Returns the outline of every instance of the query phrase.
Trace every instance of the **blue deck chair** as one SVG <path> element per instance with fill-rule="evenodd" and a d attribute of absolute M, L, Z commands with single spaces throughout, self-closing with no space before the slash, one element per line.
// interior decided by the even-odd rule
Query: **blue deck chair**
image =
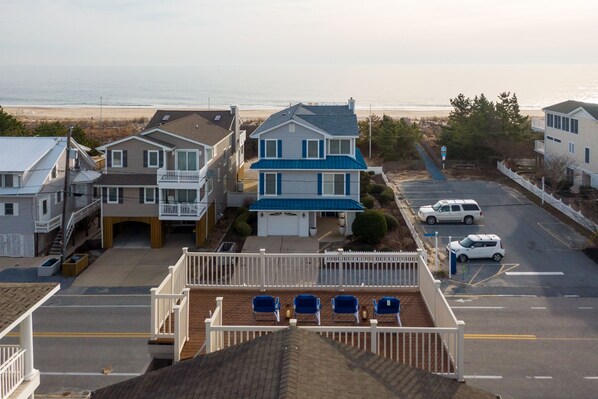
<path fill-rule="evenodd" d="M 280 302 L 278 297 L 274 298 L 268 295 L 261 295 L 259 296 L 255 296 L 252 301 L 252 306 L 253 310 L 254 320 L 256 320 L 256 313 L 274 313 L 277 323 L 280 322 Z"/>
<path fill-rule="evenodd" d="M 374 312 L 374 316 L 381 315 L 396 315 L 397 321 L 399 326 L 402 326 L 400 318 L 400 300 L 395 297 L 386 296 L 381 298 L 378 303 L 374 298 L 373 302 Z"/>
<path fill-rule="evenodd" d="M 352 295 L 339 295 L 332 299 L 332 314 L 333 322 L 335 319 L 335 314 L 349 314 L 354 315 L 357 324 L 359 324 L 359 305 L 358 298 Z"/>
<path fill-rule="evenodd" d="M 321 306 L 319 298 L 313 295 L 309 294 L 302 294 L 295 297 L 293 303 L 294 307 L 295 319 L 298 314 L 310 314 L 315 315 L 319 326 L 320 324 L 320 312 Z"/>

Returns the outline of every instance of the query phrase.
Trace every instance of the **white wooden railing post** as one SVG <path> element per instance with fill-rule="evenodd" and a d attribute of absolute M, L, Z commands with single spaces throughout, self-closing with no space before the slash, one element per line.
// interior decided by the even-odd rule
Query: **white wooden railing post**
<path fill-rule="evenodd" d="M 458 333 L 457 364 L 456 363 L 457 371 L 457 380 L 461 382 L 464 381 L 464 369 L 463 371 L 464 363 L 464 334 L 465 322 L 458 319 L 457 323 L 458 329 Z"/>
<path fill-rule="evenodd" d="M 344 265 L 344 249 L 339 247 L 338 252 L 338 276 L 339 274 L 338 283 L 338 291 L 344 291 L 344 271 L 343 273 Z"/>
<path fill-rule="evenodd" d="M 158 313 L 157 306 L 157 300 L 156 296 L 157 288 L 152 288 L 150 289 L 151 299 L 151 322 L 150 320 L 151 326 L 151 340 L 153 340 L 157 339 L 157 333 L 158 329 L 157 324 L 157 311 Z"/>
<path fill-rule="evenodd" d="M 378 336 L 377 329 L 378 321 L 375 319 L 371 319 L 370 322 L 371 326 L 370 330 L 371 346 L 371 352 L 375 354 L 378 354 Z"/>
<path fill-rule="evenodd" d="M 221 326 L 223 325 L 222 321 L 223 317 L 223 309 L 222 305 L 223 301 L 223 297 L 218 297 L 216 298 L 217 308 L 219 310 L 217 313 L 216 325 Z M 216 342 L 217 346 L 217 350 L 219 350 L 223 348 L 223 337 L 224 333 L 224 331 L 217 332 L 217 337 Z"/>
<path fill-rule="evenodd" d="M 168 267 L 170 280 L 171 284 L 170 291 L 170 293 L 174 294 L 178 294 L 179 293 L 175 292 L 175 286 L 174 270 L 175 266 L 172 265 Z"/>
<path fill-rule="evenodd" d="M 205 353 L 207 354 L 212 353 L 212 339 L 211 335 L 212 319 L 210 318 L 206 318 L 205 321 Z"/>
<path fill-rule="evenodd" d="M 262 248 L 261 250 L 260 248 L 260 264 L 261 282 L 261 286 L 260 291 L 263 291 L 262 292 L 266 290 L 265 286 L 266 284 L 266 250 Z"/>
<path fill-rule="evenodd" d="M 437 315 L 437 310 L 438 294 L 442 295 L 442 294 L 440 290 L 441 281 L 439 280 L 435 280 L 433 281 L 434 285 L 434 299 L 433 316 L 433 320 L 435 325 L 436 325 Z"/>
<path fill-rule="evenodd" d="M 188 276 L 190 276 L 189 264 L 189 260 L 188 247 L 183 247 L 182 250 L 182 255 L 184 256 L 184 260 L 181 266 L 185 269 L 182 272 L 182 276 L 181 278 L 183 282 L 183 286 L 187 287 L 188 281 Z"/>
<path fill-rule="evenodd" d="M 424 267 L 426 267 L 425 262 L 423 256 L 423 250 L 419 248 L 418 247 L 417 252 L 418 269 L 417 278 L 418 280 L 416 285 L 419 287 L 422 279 L 422 275 L 424 272 Z"/>
<path fill-rule="evenodd" d="M 180 306 L 175 306 L 173 311 L 174 323 L 174 346 L 173 344 L 174 350 L 174 363 L 179 363 L 180 359 L 181 337 L 182 335 L 180 330 L 181 312 Z"/>
<path fill-rule="evenodd" d="M 190 289 L 186 287 L 183 291 L 184 298 L 186 301 L 186 332 L 185 330 L 186 341 L 190 340 L 189 339 L 189 327 L 190 321 L 189 317 L 190 301 Z"/>

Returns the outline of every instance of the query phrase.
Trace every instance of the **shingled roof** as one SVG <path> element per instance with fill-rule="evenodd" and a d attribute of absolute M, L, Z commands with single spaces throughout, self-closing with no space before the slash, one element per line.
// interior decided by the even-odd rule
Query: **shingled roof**
<path fill-rule="evenodd" d="M 33 308 L 40 306 L 60 285 L 56 283 L 0 283 L 0 338 L 10 331 L 6 331 L 6 329 Z"/>
<path fill-rule="evenodd" d="M 155 174 L 151 175 L 151 174 L 123 173 L 110 173 L 108 174 L 103 174 L 94 184 L 97 186 L 131 186 L 135 187 L 148 186 L 157 186 L 157 178 Z"/>
<path fill-rule="evenodd" d="M 231 133 L 230 126 L 225 123 L 219 123 L 223 120 L 217 121 L 212 121 L 208 120 L 201 115 L 196 113 L 192 113 L 188 115 L 156 127 L 161 130 L 199 142 L 211 146 L 215 145 Z M 153 128 L 141 133 L 142 137 L 148 137 Z"/>
<path fill-rule="evenodd" d="M 212 122 L 228 130 L 232 130 L 233 126 L 234 115 L 228 110 L 157 110 L 148 123 L 145 129 L 146 130 L 168 123 L 193 114 L 198 115 L 207 121 Z M 218 121 L 215 120 L 218 114 L 220 117 Z"/>
<path fill-rule="evenodd" d="M 259 398 L 432 398 L 493 399 L 497 396 L 450 379 L 428 373 L 307 331 L 292 327 L 213 353 L 197 357 L 157 371 L 97 390 L 92 394 L 92 399 L 119 398 L 226 398 L 230 397 Z"/>
<path fill-rule="evenodd" d="M 572 100 L 568 100 L 563 102 L 556 104 L 543 108 L 544 111 L 551 111 L 560 113 L 564 114 L 568 114 L 580 108 L 584 109 L 587 112 L 595 119 L 598 120 L 598 104 L 576 101 Z"/>

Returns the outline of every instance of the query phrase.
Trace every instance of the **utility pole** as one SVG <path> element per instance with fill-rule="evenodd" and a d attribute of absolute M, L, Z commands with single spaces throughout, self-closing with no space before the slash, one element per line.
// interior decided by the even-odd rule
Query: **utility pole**
<path fill-rule="evenodd" d="M 103 135 L 102 126 L 102 111 L 103 99 L 101 95 L 100 98 L 100 112 L 99 121 L 100 135 L 100 139 L 99 141 L 101 144 Z"/>
<path fill-rule="evenodd" d="M 369 123 L 369 157 L 371 160 L 372 152 L 371 142 L 372 130 L 372 119 L 371 104 L 370 104 Z"/>
<path fill-rule="evenodd" d="M 61 257 L 63 262 L 65 261 L 67 244 L 66 236 L 67 218 L 67 201 L 69 197 L 68 194 L 68 188 L 70 156 L 70 143 L 73 127 L 71 126 L 68 131 L 67 135 L 65 165 L 65 173 L 64 182 L 63 199 L 62 222 L 61 230 L 62 232 L 62 253 Z"/>

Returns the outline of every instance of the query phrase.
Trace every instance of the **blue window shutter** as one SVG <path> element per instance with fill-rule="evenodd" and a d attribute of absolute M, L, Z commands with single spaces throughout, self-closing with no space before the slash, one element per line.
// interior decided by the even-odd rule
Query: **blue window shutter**
<path fill-rule="evenodd" d="M 148 152 L 149 151 L 145 150 L 143 152 L 143 167 L 146 168 L 148 167 Z"/>
<path fill-rule="evenodd" d="M 277 195 L 281 195 L 282 191 L 282 175 L 283 174 L 279 173 L 277 175 Z"/>
<path fill-rule="evenodd" d="M 122 153 L 122 164 L 125 169 L 128 165 L 127 158 L 127 150 L 123 150 Z"/>
<path fill-rule="evenodd" d="M 350 178 L 351 177 L 350 173 L 346 173 L 345 180 L 346 190 L 345 195 L 350 195 L 350 183 L 351 185 Z"/>
<path fill-rule="evenodd" d="M 160 150 L 162 151 L 159 151 L 159 166 L 161 169 L 164 165 L 164 151 Z"/>
<path fill-rule="evenodd" d="M 319 140 L 319 148 L 320 158 L 324 158 L 324 140 Z"/>
<path fill-rule="evenodd" d="M 277 140 L 277 142 L 278 158 L 282 158 L 282 140 Z"/>
<path fill-rule="evenodd" d="M 306 158 L 307 156 L 307 142 L 306 140 L 302 140 L 302 158 Z"/>
<path fill-rule="evenodd" d="M 265 141 L 263 140 L 259 140 L 260 144 L 260 152 L 259 156 L 260 158 L 264 158 L 265 156 Z"/>
<path fill-rule="evenodd" d="M 317 190 L 318 195 L 322 195 L 322 173 L 318 173 L 317 176 Z"/>
<path fill-rule="evenodd" d="M 106 157 L 107 167 L 111 167 L 112 165 L 112 152 L 111 150 L 107 150 L 106 153 Z"/>
<path fill-rule="evenodd" d="M 260 195 L 264 195 L 264 173 L 260 173 L 259 176 L 259 191 Z"/>

